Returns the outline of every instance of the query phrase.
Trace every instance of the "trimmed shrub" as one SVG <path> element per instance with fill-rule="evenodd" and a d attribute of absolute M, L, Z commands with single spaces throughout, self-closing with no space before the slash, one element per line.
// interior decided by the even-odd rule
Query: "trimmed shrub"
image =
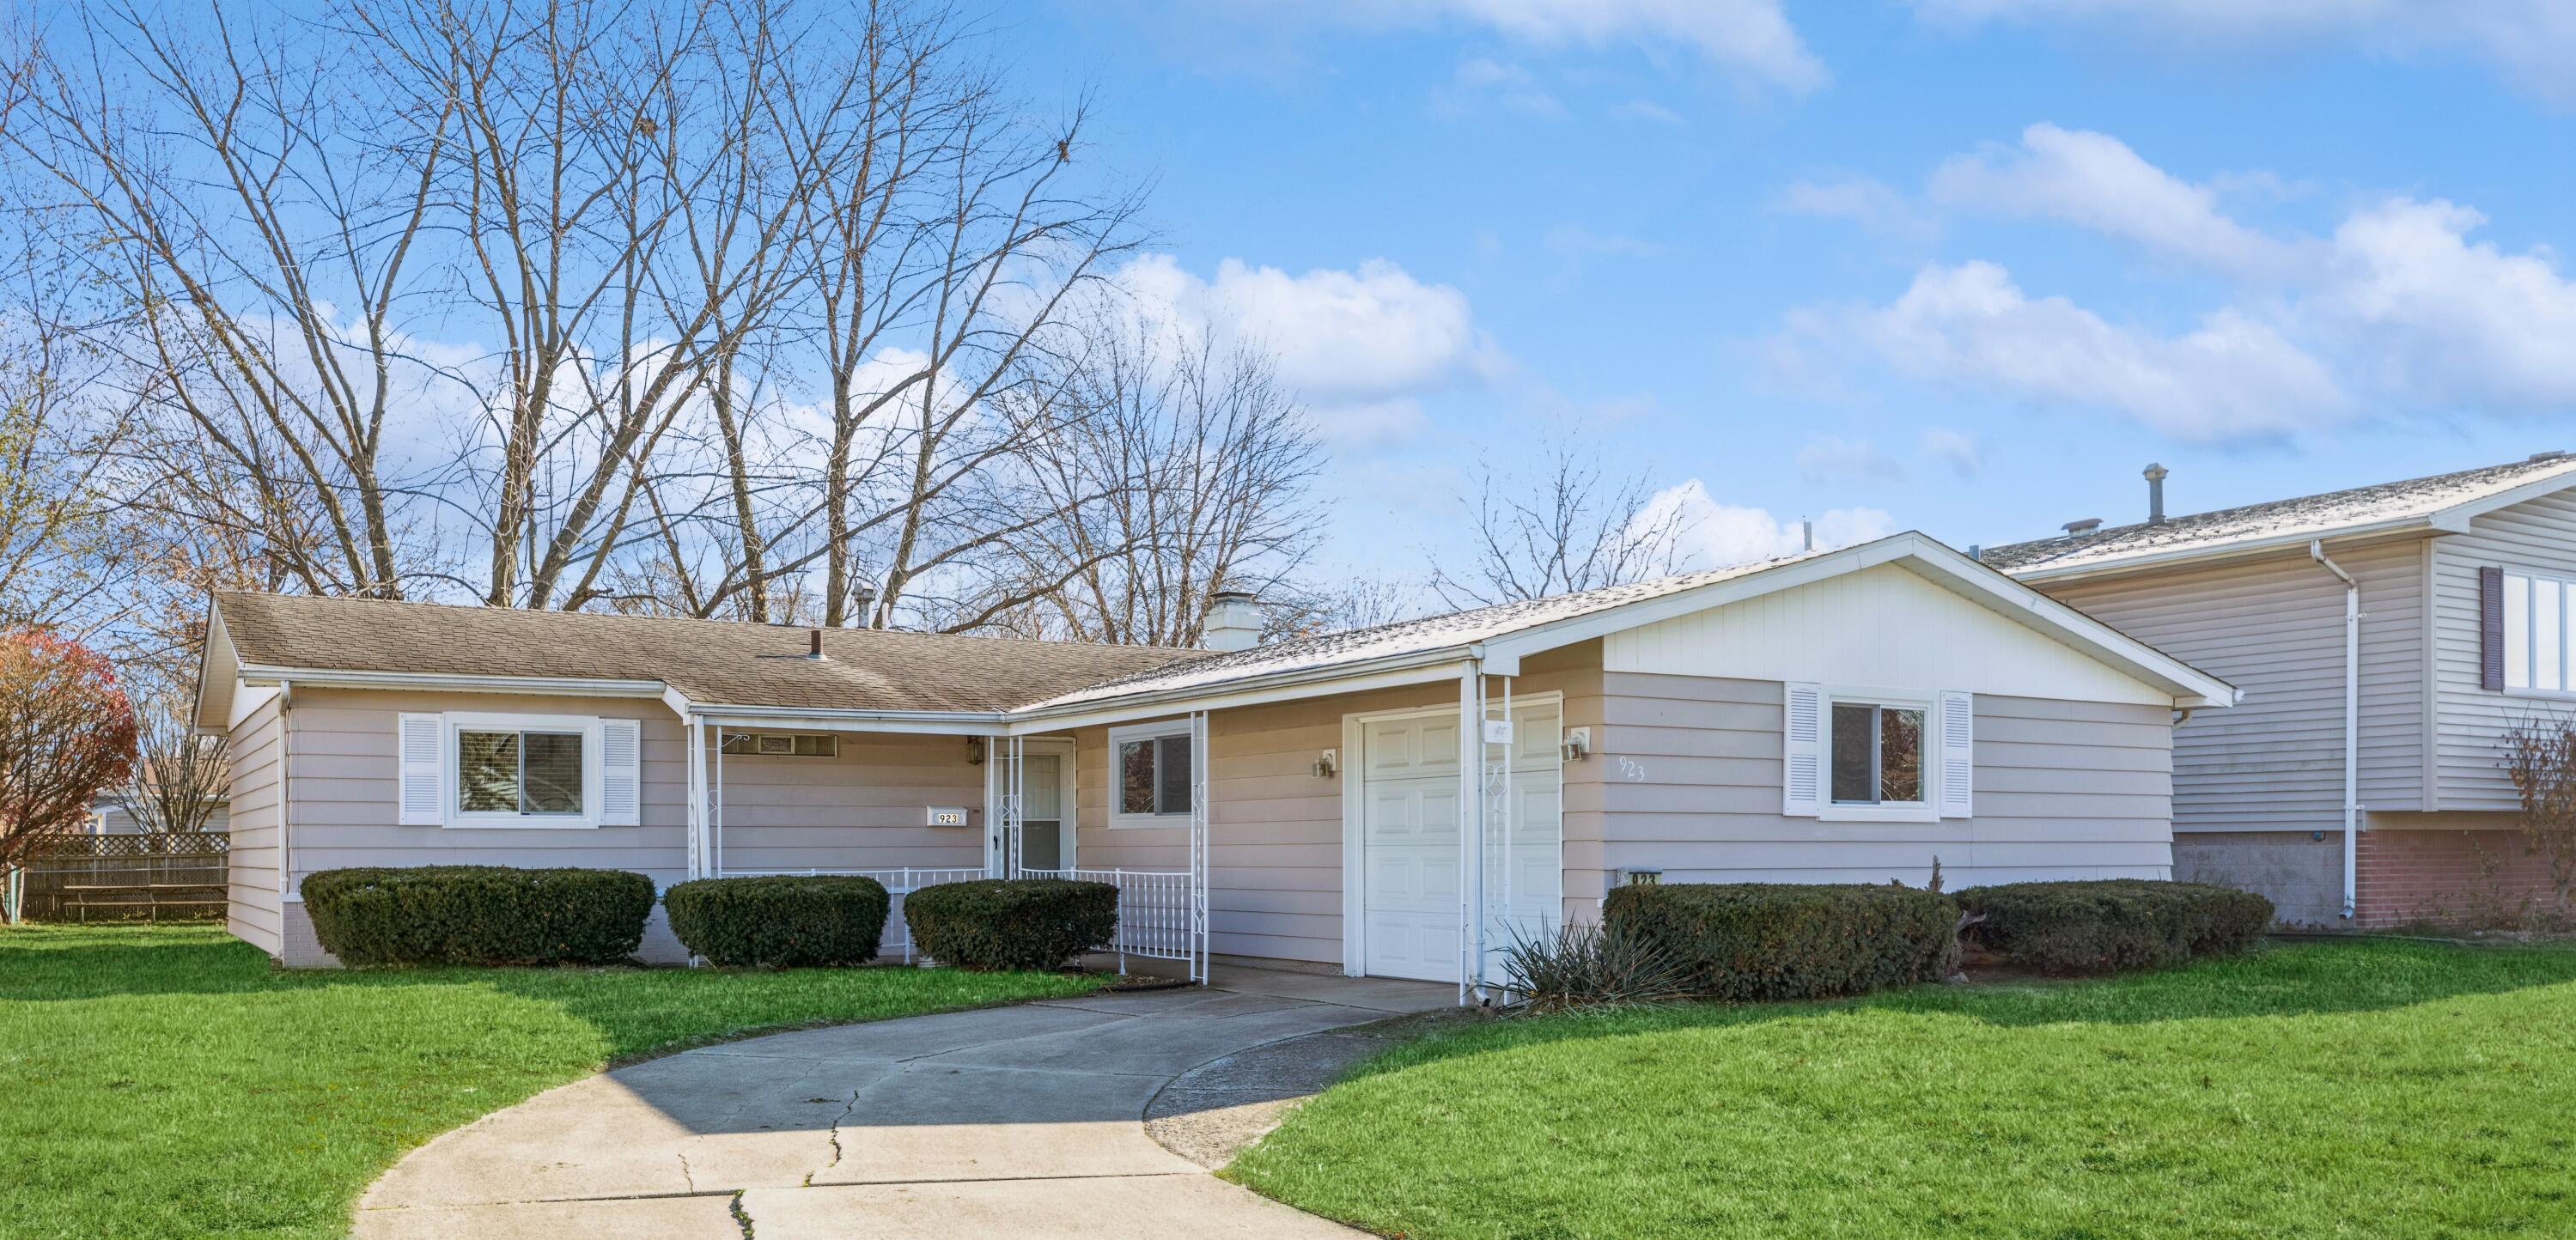
<path fill-rule="evenodd" d="M 925 887 L 908 894 L 903 909 L 914 945 L 938 962 L 973 970 L 1053 969 L 1085 950 L 1112 942 L 1117 926 L 1117 889 L 1112 884 L 1058 879 L 973 880 Z"/>
<path fill-rule="evenodd" d="M 802 966 L 863 964 L 875 958 L 889 910 L 889 895 L 880 883 L 864 876 L 760 876 L 693 880 L 671 887 L 662 898 L 673 933 L 691 952 L 721 966 Z"/>
<path fill-rule="evenodd" d="M 1605 928 L 1676 957 L 1687 966 L 1693 993 L 1731 1000 L 1794 999 L 1844 995 L 1949 976 L 1957 967 L 1957 910 L 1948 897 L 1927 890 L 1897 886 L 1740 883 L 1627 885 L 1611 890 L 1604 905 Z"/>
<path fill-rule="evenodd" d="M 320 944 L 347 965 L 418 964 L 538 965 L 614 963 L 633 956 L 655 899 L 652 881 L 640 874 L 605 869 L 523 869 L 494 866 L 428 866 L 405 868 L 351 868 L 316 872 L 301 881 L 303 900 Z"/>
<path fill-rule="evenodd" d="M 2020 883 L 1967 889 L 1956 896 L 1961 908 L 1984 919 L 1967 930 L 1969 937 L 2018 965 L 2053 973 L 2098 973 L 2163 967 L 2196 957 L 2237 954 L 2249 948 L 2272 924 L 2275 906 L 2264 896 L 2221 886 L 2157 880 L 2106 880 Z"/>

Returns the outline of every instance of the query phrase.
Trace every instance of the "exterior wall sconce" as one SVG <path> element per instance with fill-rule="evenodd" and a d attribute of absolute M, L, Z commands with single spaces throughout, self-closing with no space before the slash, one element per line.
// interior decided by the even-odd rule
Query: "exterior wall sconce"
<path fill-rule="evenodd" d="M 1563 760 L 1567 762 L 1579 762 L 1585 760 L 1591 753 L 1591 739 L 1589 727 L 1577 727 L 1567 731 L 1562 746 Z"/>
<path fill-rule="evenodd" d="M 967 741 L 966 759 L 971 766 L 982 766 L 986 760 L 986 742 L 981 736 L 970 736 Z"/>
<path fill-rule="evenodd" d="M 1314 775 L 1319 778 L 1328 779 L 1336 777 L 1338 773 L 1338 758 L 1337 749 L 1328 749 L 1322 750 L 1312 768 Z"/>

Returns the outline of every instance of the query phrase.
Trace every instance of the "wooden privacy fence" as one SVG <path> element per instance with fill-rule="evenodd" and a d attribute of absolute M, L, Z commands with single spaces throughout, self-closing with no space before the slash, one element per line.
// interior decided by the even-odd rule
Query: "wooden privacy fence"
<path fill-rule="evenodd" d="M 28 920 L 88 920 L 121 918 L 220 917 L 224 914 L 229 836 L 221 833 L 140 833 L 100 835 L 68 835 L 39 842 L 25 859 L 17 879 L 20 916 Z"/>

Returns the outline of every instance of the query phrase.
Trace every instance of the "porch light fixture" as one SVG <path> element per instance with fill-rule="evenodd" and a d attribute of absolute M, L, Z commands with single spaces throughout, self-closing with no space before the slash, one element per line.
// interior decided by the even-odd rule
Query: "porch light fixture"
<path fill-rule="evenodd" d="M 1591 739 L 1588 727 L 1578 727 L 1567 731 L 1561 748 L 1564 762 L 1582 762 L 1589 756 Z"/>
<path fill-rule="evenodd" d="M 982 766 L 986 760 L 986 742 L 981 736 L 970 736 L 967 740 L 967 762 L 973 766 Z"/>
<path fill-rule="evenodd" d="M 1337 750 L 1329 748 L 1322 750 L 1312 767 L 1314 775 L 1319 778 L 1330 779 L 1338 775 L 1338 759 Z"/>

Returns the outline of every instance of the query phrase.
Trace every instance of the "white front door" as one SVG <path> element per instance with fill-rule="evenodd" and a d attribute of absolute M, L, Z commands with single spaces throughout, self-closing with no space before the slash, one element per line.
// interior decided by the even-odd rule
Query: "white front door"
<path fill-rule="evenodd" d="M 1361 966 L 1367 975 L 1455 982 L 1461 954 L 1457 712 L 1445 711 L 1363 721 L 1360 728 Z M 1510 832 L 1489 818 L 1485 864 L 1489 966 L 1514 932 L 1535 937 L 1561 916 L 1561 770 L 1557 748 L 1561 710 L 1552 699 L 1515 707 L 1510 784 Z"/>
<path fill-rule="evenodd" d="M 1368 975 L 1455 982 L 1460 954 L 1458 733 L 1456 712 L 1365 722 L 1362 733 L 1362 857 L 1364 970 Z"/>

